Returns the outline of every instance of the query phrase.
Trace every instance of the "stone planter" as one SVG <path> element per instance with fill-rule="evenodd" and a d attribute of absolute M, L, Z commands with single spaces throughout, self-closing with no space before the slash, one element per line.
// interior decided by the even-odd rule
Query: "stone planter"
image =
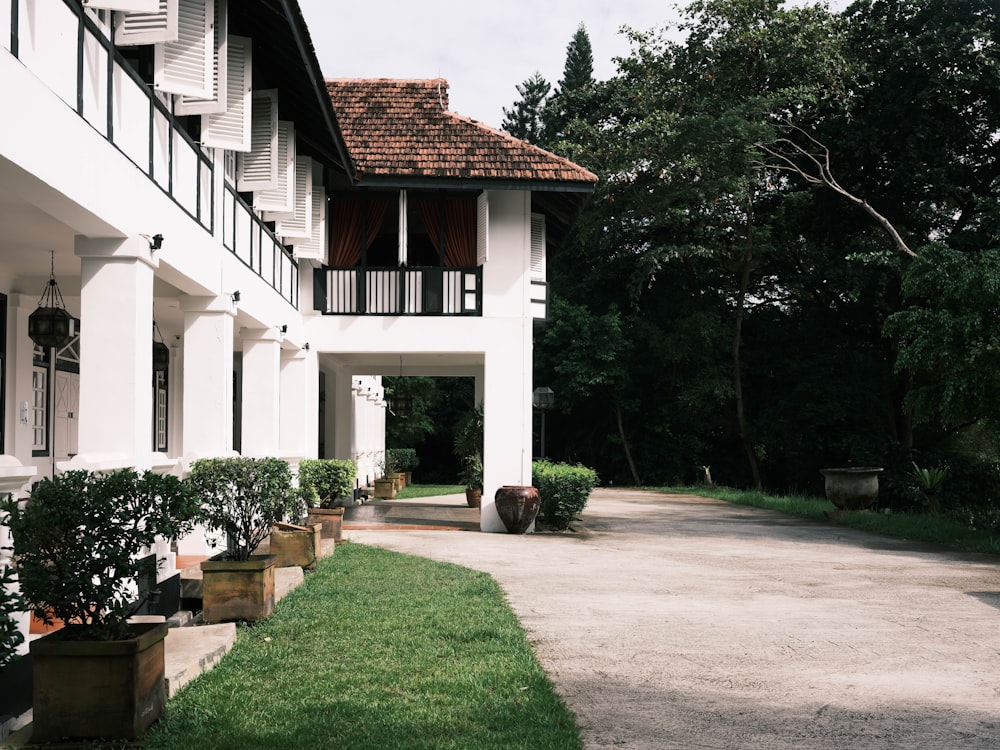
<path fill-rule="evenodd" d="M 311 570 L 315 568 L 318 560 L 322 553 L 322 524 L 318 523 L 304 527 L 292 528 L 290 524 L 272 526 L 269 547 L 269 552 L 276 558 L 275 567 L 300 567 Z"/>
<path fill-rule="evenodd" d="M 342 528 L 344 512 L 344 507 L 337 508 L 309 508 L 307 512 L 307 523 L 310 527 L 315 524 L 321 524 L 321 538 L 332 539 L 337 543 L 342 542 Z"/>
<path fill-rule="evenodd" d="M 509 533 L 522 534 L 528 530 L 534 521 L 540 506 L 540 497 L 537 489 L 531 486 L 502 486 L 495 494 L 496 509 L 501 520 Z"/>
<path fill-rule="evenodd" d="M 884 470 L 880 467 L 849 467 L 845 468 L 830 468 L 819 470 L 825 478 L 825 495 L 838 510 L 844 511 L 865 510 L 871 508 L 877 499 L 879 487 L 878 475 Z"/>
<path fill-rule="evenodd" d="M 397 472 L 388 476 L 394 482 L 395 488 L 397 492 L 402 489 L 406 487 L 406 478 L 405 473 Z"/>
<path fill-rule="evenodd" d="M 382 479 L 376 479 L 374 482 L 374 496 L 378 498 L 391 499 L 395 497 L 396 491 L 394 480 L 387 478 Z"/>
<path fill-rule="evenodd" d="M 248 561 L 218 560 L 206 560 L 200 564 L 203 576 L 202 595 L 202 618 L 205 623 L 235 620 L 256 621 L 267 617 L 273 612 L 275 601 L 274 585 L 275 575 L 275 557 L 271 555 L 252 555 Z"/>
<path fill-rule="evenodd" d="M 31 643 L 30 650 L 34 665 L 33 710 L 31 743 L 36 744 L 71 738 L 137 739 L 163 714 L 166 698 L 164 663 L 164 639 L 168 633 L 166 623 L 132 625 L 133 639 L 118 641 L 74 641 L 66 639 L 67 629 L 58 630 Z"/>

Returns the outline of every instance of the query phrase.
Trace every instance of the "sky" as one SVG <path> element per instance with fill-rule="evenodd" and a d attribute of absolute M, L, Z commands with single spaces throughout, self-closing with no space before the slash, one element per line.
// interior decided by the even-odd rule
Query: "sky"
<path fill-rule="evenodd" d="M 617 71 L 612 58 L 629 55 L 630 43 L 618 30 L 624 25 L 643 31 L 675 24 L 681 18 L 676 3 L 665 0 L 362 0 L 299 0 L 324 76 L 331 78 L 375 78 L 446 79 L 449 84 L 449 109 L 499 129 L 505 108 L 510 109 L 519 97 L 515 87 L 538 71 L 553 87 L 562 76 L 567 47 L 581 21 L 585 26 L 592 45 L 595 79 L 608 79 Z M 849 0 L 830 0 L 830 8 L 840 11 Z M 805 4 L 805 0 L 798 0 L 789 4 Z"/>

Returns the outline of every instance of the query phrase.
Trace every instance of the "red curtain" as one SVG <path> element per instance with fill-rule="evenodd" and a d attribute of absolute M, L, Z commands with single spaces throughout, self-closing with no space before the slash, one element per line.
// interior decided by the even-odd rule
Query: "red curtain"
<path fill-rule="evenodd" d="M 442 252 L 440 235 L 441 223 L 441 209 L 443 206 L 445 232 L 443 259 L 445 267 L 474 267 L 477 261 L 476 246 L 477 237 L 476 224 L 476 206 L 474 200 L 452 198 L 443 200 L 423 199 L 418 201 L 419 210 L 431 243 L 440 256 Z"/>
<path fill-rule="evenodd" d="M 372 245 L 380 230 L 390 203 L 389 199 L 381 197 L 369 197 L 363 202 L 359 196 L 333 198 L 330 203 L 331 213 L 328 265 L 335 267 L 351 267 L 359 265 L 362 252 L 361 236 L 362 230 L 362 203 L 367 206 L 367 216 L 365 244 L 366 249 Z"/>

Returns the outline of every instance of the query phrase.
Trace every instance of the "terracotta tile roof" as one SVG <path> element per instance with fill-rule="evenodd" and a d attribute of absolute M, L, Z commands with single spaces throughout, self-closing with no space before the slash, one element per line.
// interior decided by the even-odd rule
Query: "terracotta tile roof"
<path fill-rule="evenodd" d="M 597 181 L 596 175 L 569 161 L 466 117 L 448 111 L 448 83 L 443 79 L 421 80 L 373 79 L 326 79 L 326 85 L 355 170 L 355 180 L 362 181 L 367 178 L 444 178 L 479 181 L 495 181 L 563 184 L 566 188 L 591 189 Z"/>

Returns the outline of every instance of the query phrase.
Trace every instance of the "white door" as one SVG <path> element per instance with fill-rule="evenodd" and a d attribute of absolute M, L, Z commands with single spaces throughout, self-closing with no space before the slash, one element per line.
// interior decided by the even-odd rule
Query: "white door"
<path fill-rule="evenodd" d="M 79 373 L 56 370 L 55 376 L 56 383 L 55 394 L 54 421 L 54 449 L 57 461 L 67 460 L 78 453 Z"/>

